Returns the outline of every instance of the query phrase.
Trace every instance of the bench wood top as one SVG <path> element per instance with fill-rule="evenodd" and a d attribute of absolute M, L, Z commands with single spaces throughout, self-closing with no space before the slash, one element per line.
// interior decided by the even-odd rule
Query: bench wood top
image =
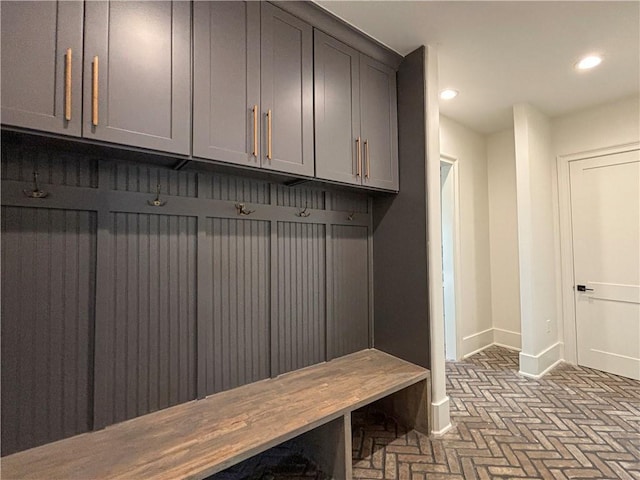
<path fill-rule="evenodd" d="M 33 479 L 151 479 L 204 478 L 263 451 L 372 402 L 427 378 L 428 370 L 374 349 L 369 349 L 267 380 L 254 383 L 149 414 L 93 432 L 86 433 L 4 457 L 1 461 L 2 479 L 28 478 Z"/>

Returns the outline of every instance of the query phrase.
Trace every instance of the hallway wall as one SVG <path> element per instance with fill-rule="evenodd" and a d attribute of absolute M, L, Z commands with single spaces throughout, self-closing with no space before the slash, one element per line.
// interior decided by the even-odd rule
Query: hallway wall
<path fill-rule="evenodd" d="M 440 116 L 441 127 L 440 132 L 441 154 L 457 158 L 459 179 L 460 251 L 461 277 L 459 281 L 461 296 L 458 324 L 462 341 L 461 351 L 458 356 L 464 356 L 493 343 L 492 307 L 491 302 L 491 274 L 489 228 L 489 210 L 488 177 L 485 136 L 478 133 L 444 116 Z"/>

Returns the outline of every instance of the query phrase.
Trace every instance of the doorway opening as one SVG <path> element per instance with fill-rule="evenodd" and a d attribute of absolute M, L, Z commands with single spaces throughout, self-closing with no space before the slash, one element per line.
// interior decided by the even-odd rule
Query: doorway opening
<path fill-rule="evenodd" d="M 445 328 L 445 360 L 457 360 L 461 358 L 461 351 L 459 343 L 459 336 L 458 319 L 460 315 L 458 284 L 459 284 L 459 244 L 458 233 L 459 229 L 458 210 L 458 165 L 456 159 L 448 156 L 442 156 L 440 166 L 441 196 L 441 215 L 443 294 L 443 313 Z"/>

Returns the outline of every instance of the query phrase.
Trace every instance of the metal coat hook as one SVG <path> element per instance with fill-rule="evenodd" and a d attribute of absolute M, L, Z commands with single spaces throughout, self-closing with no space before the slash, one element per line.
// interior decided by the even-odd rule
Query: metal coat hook
<path fill-rule="evenodd" d="M 246 216 L 251 214 L 255 212 L 255 210 L 249 210 L 244 203 L 237 203 L 235 206 L 237 210 L 238 215 L 242 216 Z"/>
<path fill-rule="evenodd" d="M 151 206 L 160 207 L 164 206 L 167 202 L 163 200 L 160 199 L 160 185 L 158 182 L 157 186 L 157 190 L 156 197 L 154 200 L 148 200 L 147 204 L 148 203 Z"/>
<path fill-rule="evenodd" d="M 355 216 L 355 212 L 351 212 L 347 217 L 348 222 L 349 221 L 353 221 Z"/>
<path fill-rule="evenodd" d="M 38 178 L 39 174 L 37 170 L 33 172 L 33 177 L 34 189 L 31 191 L 27 190 L 23 190 L 24 195 L 30 198 L 44 198 L 48 196 L 48 192 L 40 190 L 38 183 Z"/>
<path fill-rule="evenodd" d="M 305 207 L 297 213 L 296 212 L 296 216 L 304 218 L 309 217 L 311 214 L 311 212 L 308 212 L 308 207 L 307 203 L 305 203 Z"/>

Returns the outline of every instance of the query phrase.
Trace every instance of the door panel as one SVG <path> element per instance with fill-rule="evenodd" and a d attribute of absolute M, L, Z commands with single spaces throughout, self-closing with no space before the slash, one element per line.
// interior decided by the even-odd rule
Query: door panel
<path fill-rule="evenodd" d="M 359 53 L 346 45 L 315 29 L 314 34 L 314 85 L 316 176 L 320 178 L 355 184 L 361 184 L 361 178 L 357 172 L 357 145 L 356 140 L 360 135 L 360 126 Z"/>
<path fill-rule="evenodd" d="M 571 199 L 575 282 L 590 290 L 575 292 L 578 354 L 578 364 L 640 380 L 640 150 L 624 153 L 577 161 L 570 163 Z"/>
<path fill-rule="evenodd" d="M 261 162 L 263 168 L 308 176 L 314 176 L 313 127 L 313 39 L 311 26 L 267 3 L 261 3 L 262 28 L 261 45 L 261 73 L 262 129 L 263 135 Z M 267 111 L 271 111 L 271 135 L 269 135 L 269 122 Z M 268 158 L 270 141 L 272 146 L 272 158 Z"/>
<path fill-rule="evenodd" d="M 363 184 L 374 187 L 398 191 L 397 107 L 396 76 L 392 69 L 368 57 L 361 55 L 360 66 L 361 92 L 361 110 L 362 126 L 364 174 Z"/>
<path fill-rule="evenodd" d="M 86 2 L 86 31 L 84 69 L 84 137 L 111 142 L 187 155 L 190 150 L 191 101 L 190 96 L 190 4 L 186 2 Z M 98 59 L 98 126 L 92 124 L 93 66 L 96 55 Z"/>
<path fill-rule="evenodd" d="M 2 52 L 1 69 L 3 73 L 1 89 L 2 123 L 10 125 L 80 137 L 81 130 L 83 2 L 61 2 L 45 1 L 33 2 L 21 1 L 17 2 L 3 2 L 1 10 Z M 70 120 L 65 119 L 65 79 L 67 56 L 67 49 L 71 49 L 70 65 L 71 89 Z"/>
<path fill-rule="evenodd" d="M 240 2 L 223 1 L 219 2 L 194 2 L 194 111 L 193 152 L 194 156 L 245 165 L 259 165 L 260 128 L 254 128 L 252 108 L 256 106 L 256 115 L 260 115 L 260 6 L 258 2 Z"/>

